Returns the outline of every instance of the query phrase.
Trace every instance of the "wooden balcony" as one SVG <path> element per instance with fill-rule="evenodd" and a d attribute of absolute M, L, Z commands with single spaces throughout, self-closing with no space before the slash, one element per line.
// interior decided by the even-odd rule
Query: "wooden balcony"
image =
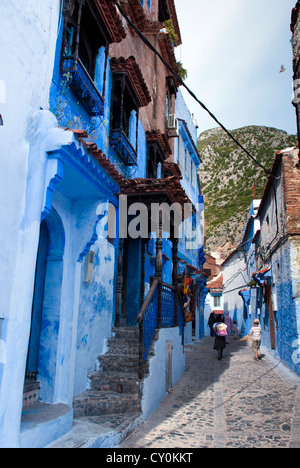
<path fill-rule="evenodd" d="M 62 58 L 61 75 L 63 79 L 68 73 L 70 79 L 69 86 L 77 96 L 82 104 L 84 105 L 88 113 L 92 116 L 104 116 L 104 101 L 95 84 L 79 58 L 77 60 L 72 56 Z"/>
<path fill-rule="evenodd" d="M 131 144 L 126 135 L 122 129 L 116 129 L 111 131 L 110 138 L 110 147 L 115 151 L 126 166 L 133 166 L 137 165 L 137 153 Z"/>

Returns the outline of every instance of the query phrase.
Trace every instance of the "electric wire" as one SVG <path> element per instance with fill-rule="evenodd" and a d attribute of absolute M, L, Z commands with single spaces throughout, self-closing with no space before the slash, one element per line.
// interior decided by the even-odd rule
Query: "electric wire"
<path fill-rule="evenodd" d="M 117 0 L 112 0 L 124 18 L 140 38 L 152 52 L 158 56 L 162 62 L 174 76 L 178 81 L 188 92 L 193 98 L 210 116 L 224 131 L 235 143 L 238 146 L 245 152 L 247 156 L 251 158 L 253 162 L 261 168 L 268 175 L 270 175 L 270 170 L 265 168 L 233 135 L 217 118 L 207 107 L 202 101 L 201 102 L 189 87 L 188 87 L 180 77 L 172 68 L 169 64 L 161 55 L 157 50 L 141 32 L 134 24 L 127 15 Z"/>

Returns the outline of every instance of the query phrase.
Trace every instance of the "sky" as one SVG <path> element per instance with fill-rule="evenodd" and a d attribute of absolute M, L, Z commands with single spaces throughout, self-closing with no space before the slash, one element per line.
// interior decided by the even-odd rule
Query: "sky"
<path fill-rule="evenodd" d="M 188 73 L 186 84 L 227 129 L 232 130 L 249 125 L 259 125 L 273 127 L 284 130 L 291 134 L 296 134 L 296 121 L 295 110 L 291 103 L 292 99 L 293 85 L 291 32 L 290 27 L 292 10 L 295 6 L 297 0 L 174 0 L 180 27 L 183 44 L 175 49 L 177 60 L 181 60 Z M 216 123 L 181 86 L 184 97 L 191 112 L 195 115 L 199 128 L 198 132 L 217 127 Z M 283 73 L 279 73 L 282 64 L 286 69 Z"/>

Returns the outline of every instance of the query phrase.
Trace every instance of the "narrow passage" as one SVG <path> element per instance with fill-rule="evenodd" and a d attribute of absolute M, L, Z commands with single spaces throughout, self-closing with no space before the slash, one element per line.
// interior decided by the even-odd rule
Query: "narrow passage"
<path fill-rule="evenodd" d="M 121 448 L 277 448 L 286 448 L 300 441 L 299 430 L 298 389 L 300 378 L 291 372 L 281 363 L 276 360 L 265 350 L 262 361 L 256 362 L 253 358 L 250 343 L 246 340 L 234 341 L 227 347 L 222 361 L 218 362 L 216 351 L 213 350 L 213 338 L 207 337 L 200 342 L 186 347 L 186 371 L 181 379 L 154 414 L 134 433 L 122 444 Z"/>

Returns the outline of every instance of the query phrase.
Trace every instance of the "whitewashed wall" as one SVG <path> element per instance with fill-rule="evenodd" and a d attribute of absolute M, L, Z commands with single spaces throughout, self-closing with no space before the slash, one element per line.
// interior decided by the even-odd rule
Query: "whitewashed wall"
<path fill-rule="evenodd" d="M 0 317 L 4 318 L 2 328 L 2 362 L 0 362 L 0 446 L 18 447 L 20 443 L 20 420 L 22 408 L 22 388 L 13 384 L 18 380 L 21 382 L 24 376 L 24 345 L 29 334 L 30 317 L 25 316 L 28 310 L 22 304 L 32 301 L 32 295 L 36 256 L 29 255 L 31 250 L 37 249 L 40 219 L 35 219 L 34 208 L 26 204 L 29 195 L 27 180 L 30 169 L 29 160 L 30 146 L 35 145 L 43 131 L 43 119 L 39 119 L 41 109 L 48 109 L 49 92 L 53 69 L 56 40 L 59 21 L 60 0 L 0 0 L 0 77 L 2 90 L 1 95 L 0 110 L 4 123 L 0 128 L 0 210 L 1 214 L 0 233 L 1 250 L 0 275 L 0 292 L 1 296 Z M 32 283 L 30 289 L 28 281 Z"/>

